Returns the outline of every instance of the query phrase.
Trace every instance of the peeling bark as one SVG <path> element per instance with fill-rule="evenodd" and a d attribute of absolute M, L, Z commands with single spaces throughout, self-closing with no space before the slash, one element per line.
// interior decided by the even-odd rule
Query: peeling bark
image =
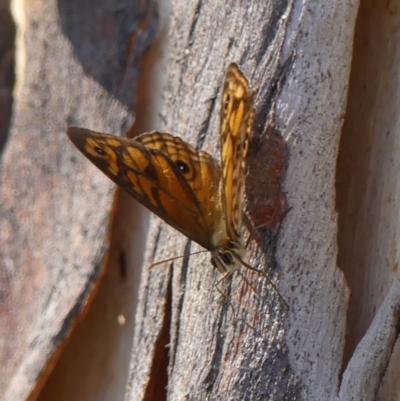
<path fill-rule="evenodd" d="M 397 14 L 391 4 L 362 3 L 356 24 L 358 1 L 212 2 L 208 1 L 162 3 L 142 2 L 128 7 L 122 2 L 98 5 L 87 2 L 19 2 L 17 57 L 17 84 L 11 136 L 2 160 L 0 219 L 0 278 L 2 286 L 0 324 L 1 398 L 10 401 L 28 399 L 121 400 L 391 400 L 398 389 L 399 282 L 397 248 L 397 141 L 397 51 Z M 228 63 L 237 61 L 255 91 L 256 120 L 249 152 L 246 185 L 246 230 L 249 237 L 247 263 L 265 272 L 289 306 L 288 310 L 266 277 L 244 268 L 221 284 L 236 312 L 213 286 L 219 277 L 205 253 L 184 257 L 147 270 L 151 263 L 201 249 L 154 216 L 148 225 L 145 211 L 120 191 L 114 199 L 113 185 L 71 147 L 64 132 L 69 124 L 116 134 L 135 134 L 156 129 L 176 135 L 219 158 L 219 118 L 222 82 Z"/>

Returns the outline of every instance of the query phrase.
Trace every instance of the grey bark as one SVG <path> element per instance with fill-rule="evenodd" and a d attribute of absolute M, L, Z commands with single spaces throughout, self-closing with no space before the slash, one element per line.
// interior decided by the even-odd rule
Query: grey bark
<path fill-rule="evenodd" d="M 12 401 L 36 399 L 43 386 L 55 389 L 52 395 L 42 393 L 43 399 L 59 399 L 60 394 L 69 394 L 70 399 L 98 399 L 99 382 L 113 394 L 111 388 L 120 389 L 125 386 L 128 360 L 125 356 L 125 373 L 110 382 L 99 379 L 114 375 L 112 356 L 122 356 L 113 349 L 125 342 L 130 349 L 132 325 L 128 319 L 124 331 L 117 323 L 117 316 L 124 313 L 125 304 L 134 283 L 121 277 L 121 268 L 111 271 L 95 302 L 91 302 L 99 288 L 110 243 L 107 237 L 114 190 L 113 185 L 81 156 L 69 142 L 66 133 L 67 126 L 73 124 L 121 134 L 130 126 L 136 101 L 137 79 L 143 59 L 143 53 L 152 36 L 151 30 L 143 36 L 138 28 L 150 9 L 131 2 L 106 2 L 39 2 L 14 2 L 13 13 L 17 25 L 16 68 L 17 79 L 14 94 L 13 122 L 9 140 L 3 154 L 1 170 L 0 241 L 0 280 L 1 284 L 0 309 L 0 399 Z M 109 260 L 120 259 L 122 241 L 109 256 Z M 84 325 L 77 324 L 91 306 Z M 130 40 L 135 32 L 139 35 L 132 48 Z M 46 382 L 58 361 L 52 380 Z M 78 325 L 77 336 L 71 338 L 71 333 Z M 60 356 L 68 341 L 69 347 L 60 360 Z M 54 386 L 57 371 L 62 379 Z M 131 234 L 122 240 L 128 242 L 135 234 Z M 125 353 L 117 362 L 122 367 Z M 107 360 L 109 365 L 100 364 L 98 360 Z M 156 21 L 154 13 L 148 23 Z M 133 214 L 124 217 L 127 223 Z"/>
<path fill-rule="evenodd" d="M 356 24 L 358 1 L 304 2 L 291 1 L 267 2 L 186 2 L 160 3 L 157 11 L 161 22 L 150 52 L 143 53 L 153 34 L 158 16 L 149 2 L 130 12 L 124 6 L 97 9 L 71 3 L 23 2 L 25 19 L 18 19 L 17 82 L 11 139 L 6 149 L 1 174 L 1 279 L 3 290 L 1 321 L 1 393 L 6 400 L 35 399 L 40 391 L 40 399 L 125 400 L 393 400 L 400 382 L 397 375 L 400 288 L 397 276 L 397 164 L 396 105 L 397 15 L 391 6 L 363 4 Z M 146 213 L 121 192 L 112 203 L 113 186 L 67 143 L 65 127 L 73 124 L 118 135 L 128 130 L 135 109 L 135 119 L 130 134 L 159 129 L 176 135 L 218 157 L 221 85 L 228 63 L 237 61 L 256 93 L 256 123 L 250 148 L 246 186 L 249 243 L 247 262 L 266 272 L 290 307 L 288 311 L 266 278 L 243 268 L 223 284 L 236 312 L 213 286 L 218 277 L 205 253 L 146 270 L 150 263 L 199 249 L 155 217 L 151 217 L 148 237 Z M 272 195 L 278 204 L 271 202 L 271 174 L 285 181 Z M 252 224 L 264 216 L 268 224 Z M 130 25 L 128 16 L 141 12 Z M 285 196 L 287 213 L 280 215 Z"/>
<path fill-rule="evenodd" d="M 254 139 L 260 143 L 267 140 L 270 112 L 276 107 L 275 126 L 288 145 L 290 155 L 284 190 L 287 194 L 289 211 L 280 225 L 256 233 L 257 244 L 250 246 L 248 258 L 250 264 L 267 272 L 289 304 L 289 313 L 265 279 L 243 269 L 242 273 L 255 289 L 255 293 L 240 275 L 233 275 L 229 294 L 237 314 L 236 319 L 213 285 L 217 278 L 206 255 L 191 257 L 183 262 L 176 261 L 163 270 L 159 267 L 143 274 L 133 347 L 128 400 L 151 399 L 154 391 L 158 391 L 157 371 L 165 359 L 160 353 L 160 340 L 168 347 L 168 378 L 160 377 L 161 384 L 167 384 L 167 399 L 256 400 L 335 399 L 338 391 L 346 326 L 346 312 L 349 293 L 342 273 L 337 267 L 335 192 L 335 169 L 339 138 L 345 109 L 357 2 L 335 2 L 323 5 L 316 3 L 283 2 L 253 3 L 175 2 L 165 17 L 169 22 L 167 71 L 161 129 L 176 134 L 218 156 L 220 95 L 225 69 L 230 61 L 237 61 L 257 91 L 256 102 L 257 115 Z M 154 218 L 151 231 L 153 235 L 147 263 L 185 253 L 189 243 Z M 268 156 L 259 154 L 257 162 L 251 161 L 246 184 L 255 187 L 262 181 Z M 249 201 L 248 210 L 250 214 L 253 205 Z M 170 334 L 165 340 L 164 331 Z"/>

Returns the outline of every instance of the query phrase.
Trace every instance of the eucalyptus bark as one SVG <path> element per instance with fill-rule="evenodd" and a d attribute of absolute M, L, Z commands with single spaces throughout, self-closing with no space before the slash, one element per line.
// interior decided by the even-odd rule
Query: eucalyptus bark
<path fill-rule="evenodd" d="M 162 369 L 168 369 L 166 397 L 171 400 L 200 399 L 258 400 L 263 399 L 334 399 L 338 393 L 345 334 L 348 291 L 343 275 L 337 267 L 335 195 L 335 171 L 338 143 L 345 108 L 352 50 L 352 43 L 357 3 L 334 2 L 323 8 L 312 2 L 305 4 L 287 1 L 268 3 L 214 2 L 173 3 L 171 13 L 164 16 L 169 24 L 167 71 L 161 129 L 178 135 L 218 156 L 221 86 L 226 66 L 232 61 L 238 62 L 256 92 L 256 118 L 248 164 L 247 188 L 260 188 L 268 175 L 269 153 L 256 152 L 274 131 L 287 144 L 289 157 L 284 190 L 288 199 L 288 212 L 279 224 L 250 229 L 249 264 L 265 271 L 279 287 L 279 291 L 290 307 L 288 312 L 266 279 L 243 269 L 242 276 L 235 273 L 228 284 L 229 294 L 236 313 L 234 317 L 227 303 L 213 287 L 218 275 L 211 268 L 207 255 L 191 257 L 168 268 L 143 272 L 132 356 L 129 400 L 151 399 L 159 384 L 155 378 Z M 189 248 L 189 242 L 154 219 L 150 231 L 152 239 L 147 263 L 185 253 Z M 269 203 L 265 193 L 247 193 L 247 212 L 251 217 L 254 207 Z M 163 353 L 161 343 L 169 347 Z"/>
<path fill-rule="evenodd" d="M 176 1 L 170 4 L 147 2 L 133 5 L 68 2 L 15 2 L 14 14 L 18 29 L 15 102 L 11 135 L 1 163 L 0 279 L 2 288 L 0 324 L 0 396 L 6 400 L 40 399 L 109 400 L 388 400 L 395 396 L 400 382 L 397 374 L 400 288 L 397 245 L 397 178 L 398 174 L 397 95 L 397 13 L 388 5 L 361 3 L 355 1 L 257 1 Z M 64 130 L 69 124 L 116 134 L 135 134 L 156 129 L 176 135 L 219 158 L 219 118 L 222 80 L 229 62 L 237 62 L 255 91 L 256 118 L 249 151 L 246 184 L 246 232 L 249 238 L 247 262 L 268 274 L 289 306 L 289 311 L 265 277 L 242 268 L 222 284 L 235 310 L 213 286 L 219 274 L 211 268 L 208 253 L 195 255 L 147 269 L 151 263 L 200 249 L 156 217 L 148 219 L 143 209 L 119 190 L 114 198 L 113 185 L 69 144 Z"/>
<path fill-rule="evenodd" d="M 134 274 L 126 277 L 121 269 L 110 269 L 101 287 L 100 282 L 106 261 L 124 260 L 120 248 L 133 241 L 134 233 L 114 235 L 112 242 L 108 237 L 114 192 L 113 184 L 78 154 L 66 135 L 66 127 L 73 124 L 121 134 L 130 127 L 136 106 L 139 72 L 142 68 L 143 56 L 156 30 L 157 20 L 152 3 L 110 2 L 30 1 L 16 1 L 12 5 L 17 31 L 13 122 L 8 142 L 2 156 L 0 222 L 0 279 L 1 285 L 0 308 L 0 399 L 9 401 L 32 400 L 40 396 L 44 399 L 98 399 L 98 392 L 123 397 L 129 362 L 125 350 L 131 348 L 132 324 L 125 306 L 134 304 Z M 143 224 L 139 208 L 135 216 L 132 207 L 124 218 L 127 223 Z M 137 242 L 128 248 L 139 255 L 143 240 L 139 237 Z M 126 321 L 125 327 L 118 324 L 119 314 L 121 322 Z M 120 375 L 116 374 L 115 366 L 120 367 Z M 89 314 L 80 322 L 89 309 Z"/>

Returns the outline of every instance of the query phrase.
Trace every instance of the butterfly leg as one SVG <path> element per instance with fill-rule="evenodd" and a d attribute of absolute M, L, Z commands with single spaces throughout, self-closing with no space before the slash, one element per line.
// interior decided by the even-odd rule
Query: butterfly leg
<path fill-rule="evenodd" d="M 227 300 L 227 301 L 232 309 L 234 317 L 235 319 L 236 317 L 236 311 L 232 303 L 230 296 L 225 293 L 219 288 L 219 284 L 224 280 L 229 277 L 232 273 L 233 272 L 229 272 L 225 274 L 224 274 L 218 281 L 214 283 L 214 285 L 217 290 L 222 297 Z"/>
<path fill-rule="evenodd" d="M 278 289 L 274 283 L 271 280 L 267 274 L 263 271 L 253 267 L 242 260 L 241 261 L 243 265 L 243 266 L 250 270 L 254 271 L 262 275 L 272 287 L 277 294 L 281 301 L 284 305 L 287 310 L 289 310 L 289 306 L 285 300 L 280 293 Z"/>

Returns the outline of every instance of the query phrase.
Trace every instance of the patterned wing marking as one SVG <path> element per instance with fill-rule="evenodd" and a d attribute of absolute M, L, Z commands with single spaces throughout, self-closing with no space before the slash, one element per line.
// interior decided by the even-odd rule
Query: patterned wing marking
<path fill-rule="evenodd" d="M 193 192 L 201 210 L 202 216 L 210 230 L 210 236 L 215 229 L 218 223 L 222 222 L 222 217 L 221 202 L 219 194 L 220 169 L 218 164 L 212 156 L 203 151 L 196 151 L 193 147 L 186 143 L 180 138 L 165 133 L 154 132 L 141 135 L 135 139 L 142 143 L 148 148 L 158 149 L 169 156 L 184 175 Z"/>
<path fill-rule="evenodd" d="M 211 237 L 214 229 L 213 222 L 215 218 L 221 220 L 221 210 L 218 195 L 218 183 L 220 172 L 218 165 L 212 157 L 204 152 L 196 152 L 194 148 L 179 139 L 168 134 L 154 133 L 144 134 L 134 139 L 123 138 L 91 131 L 71 126 L 68 130 L 68 136 L 78 149 L 112 180 L 151 211 L 188 237 L 207 249 L 212 249 Z"/>
<path fill-rule="evenodd" d="M 236 64 L 232 63 L 228 67 L 223 90 L 221 112 L 221 142 L 222 188 L 221 190 L 228 235 L 234 239 L 239 239 L 241 235 L 244 191 L 245 171 L 245 165 L 248 147 L 248 143 L 252 128 L 255 113 L 253 95 L 249 90 L 248 82 Z"/>

